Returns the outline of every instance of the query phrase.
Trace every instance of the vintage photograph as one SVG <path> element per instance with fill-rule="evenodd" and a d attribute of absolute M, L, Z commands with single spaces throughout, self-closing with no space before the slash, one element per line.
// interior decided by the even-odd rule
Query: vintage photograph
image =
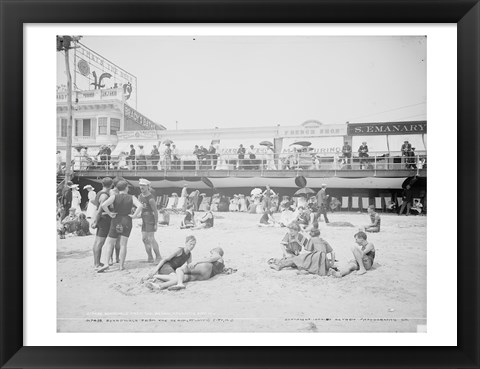
<path fill-rule="evenodd" d="M 56 124 L 57 332 L 66 332 L 427 332 L 427 40 L 422 36 L 116 36 L 57 35 Z"/>

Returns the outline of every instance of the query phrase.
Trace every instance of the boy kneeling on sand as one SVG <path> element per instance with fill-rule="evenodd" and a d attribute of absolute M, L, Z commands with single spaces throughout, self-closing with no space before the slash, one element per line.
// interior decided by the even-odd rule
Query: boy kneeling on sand
<path fill-rule="evenodd" d="M 366 271 L 371 269 L 373 265 L 375 256 L 375 249 L 373 243 L 367 241 L 367 236 L 365 232 L 361 231 L 354 235 L 355 241 L 357 245 L 353 245 L 351 249 L 355 259 L 350 261 L 347 267 L 339 271 L 335 271 L 331 269 L 329 273 L 330 274 L 336 277 L 342 277 L 354 271 L 357 271 L 356 275 L 362 275 L 366 273 Z"/>

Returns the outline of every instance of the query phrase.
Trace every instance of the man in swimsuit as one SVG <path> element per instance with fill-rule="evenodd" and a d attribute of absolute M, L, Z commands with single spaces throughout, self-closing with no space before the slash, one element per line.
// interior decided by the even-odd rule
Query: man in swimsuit
<path fill-rule="evenodd" d="M 374 206 L 370 205 L 367 210 L 368 214 L 369 215 L 371 220 L 371 224 L 367 226 L 364 227 L 365 232 L 369 232 L 376 233 L 380 232 L 380 228 L 381 220 L 379 214 L 375 212 Z"/>
<path fill-rule="evenodd" d="M 367 241 L 367 236 L 365 232 L 361 231 L 354 235 L 355 241 L 357 245 L 352 246 L 351 250 L 353 254 L 355 259 L 350 261 L 347 267 L 337 272 L 331 270 L 331 274 L 336 277 L 342 277 L 354 271 L 357 271 L 356 275 L 362 275 L 372 268 L 374 262 L 375 254 L 375 249 L 373 244 Z"/>
<path fill-rule="evenodd" d="M 148 262 L 154 262 L 152 251 L 155 253 L 155 261 L 159 262 L 161 258 L 158 244 L 155 238 L 155 232 L 157 231 L 158 219 L 158 215 L 157 206 L 154 197 L 150 191 L 150 181 L 143 178 L 139 179 L 139 184 L 141 193 L 138 200 L 142 203 L 142 211 L 141 215 L 142 219 L 142 238 L 148 258 Z"/>
<path fill-rule="evenodd" d="M 210 257 L 195 263 L 188 264 L 180 268 L 176 268 L 176 275 L 169 275 L 169 280 L 166 281 L 158 286 L 158 289 L 180 290 L 185 288 L 184 282 L 195 281 L 200 281 L 207 280 L 223 272 L 225 266 L 224 265 L 223 257 L 224 253 L 223 249 L 219 248 L 215 248 L 210 251 Z"/>
<path fill-rule="evenodd" d="M 119 194 L 114 194 L 107 199 L 102 205 L 104 212 L 112 218 L 108 235 L 106 240 L 107 250 L 104 266 L 98 268 L 97 272 L 99 273 L 103 272 L 109 268 L 108 261 L 118 238 L 120 238 L 120 270 L 125 270 L 124 265 L 126 257 L 128 240 L 132 229 L 132 218 L 138 218 L 142 210 L 142 205 L 136 197 L 128 194 L 128 185 L 126 181 L 120 180 L 116 186 Z M 134 215 L 130 215 L 134 206 L 137 208 Z M 113 212 L 109 207 L 113 204 Z"/>
<path fill-rule="evenodd" d="M 263 197 L 263 211 L 271 209 L 272 205 L 272 201 L 271 198 L 277 194 L 272 190 L 271 189 L 269 185 L 267 185 L 266 188 L 266 190 L 262 193 Z"/>
<path fill-rule="evenodd" d="M 94 203 L 97 207 L 97 210 L 93 218 L 94 219 L 91 226 L 93 229 L 97 228 L 95 240 L 93 245 L 94 267 L 98 268 L 104 265 L 100 263 L 102 249 L 104 244 L 110 228 L 111 219 L 108 215 L 104 214 L 103 209 L 101 206 L 110 196 L 110 191 L 112 187 L 113 183 L 112 179 L 109 177 L 105 177 L 102 181 L 102 190 L 97 193 L 95 198 Z"/>

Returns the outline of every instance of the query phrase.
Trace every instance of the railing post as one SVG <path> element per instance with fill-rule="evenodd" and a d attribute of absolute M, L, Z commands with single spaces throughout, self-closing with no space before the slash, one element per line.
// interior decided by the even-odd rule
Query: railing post
<path fill-rule="evenodd" d="M 376 176 L 377 166 L 377 156 L 375 153 L 374 158 L 374 176 Z"/>

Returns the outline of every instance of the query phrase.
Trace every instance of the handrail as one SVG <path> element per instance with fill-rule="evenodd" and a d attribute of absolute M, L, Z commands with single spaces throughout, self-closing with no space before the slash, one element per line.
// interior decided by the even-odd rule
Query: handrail
<path fill-rule="evenodd" d="M 140 171 L 162 171 L 165 175 L 170 171 L 189 170 L 196 171 L 227 171 L 227 172 L 247 170 L 259 171 L 262 177 L 270 171 L 295 171 L 300 174 L 303 170 L 324 171 L 332 171 L 336 176 L 338 172 L 357 170 L 368 170 L 373 171 L 376 177 L 377 171 L 400 170 L 417 170 L 426 169 L 427 155 L 420 152 L 402 156 L 400 152 L 393 152 L 369 153 L 368 157 L 354 154 L 351 158 L 336 154 L 328 156 L 323 156 L 302 152 L 292 154 L 288 153 L 267 155 L 261 154 L 251 158 L 247 155 L 240 159 L 237 155 L 214 155 L 189 156 L 170 158 L 160 155 L 155 156 L 149 155 L 132 157 L 124 155 L 114 156 L 102 154 L 92 157 L 84 155 L 73 156 L 72 163 L 73 171 L 78 172 L 97 170 L 107 171 L 128 170 L 136 173 Z"/>

